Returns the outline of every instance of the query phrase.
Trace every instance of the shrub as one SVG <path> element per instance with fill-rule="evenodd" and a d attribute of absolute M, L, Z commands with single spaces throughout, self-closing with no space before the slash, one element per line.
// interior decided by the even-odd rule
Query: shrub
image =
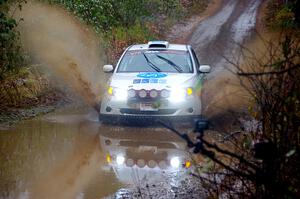
<path fill-rule="evenodd" d="M 287 1 L 280 1 L 270 0 L 268 4 L 267 9 L 266 21 L 268 26 L 274 29 L 298 29 L 300 21 L 299 20 L 299 7 L 300 1 L 295 0 Z"/>

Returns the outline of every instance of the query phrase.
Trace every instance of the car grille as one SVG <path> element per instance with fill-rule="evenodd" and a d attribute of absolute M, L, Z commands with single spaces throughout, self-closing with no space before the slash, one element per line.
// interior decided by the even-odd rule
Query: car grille
<path fill-rule="evenodd" d="M 164 115 L 173 114 L 178 110 L 176 109 L 162 109 L 155 111 L 143 111 L 135 109 L 130 109 L 124 108 L 119 111 L 123 114 L 127 114 L 144 115 Z"/>

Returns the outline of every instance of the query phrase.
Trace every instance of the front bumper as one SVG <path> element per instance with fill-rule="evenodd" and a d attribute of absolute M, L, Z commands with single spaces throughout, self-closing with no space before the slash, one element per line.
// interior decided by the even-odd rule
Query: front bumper
<path fill-rule="evenodd" d="M 155 100 L 124 100 L 122 101 L 107 97 L 102 101 L 100 111 L 101 114 L 114 115 L 126 115 L 143 116 L 147 115 L 156 116 L 170 116 L 168 117 L 177 116 L 186 116 L 201 115 L 201 102 L 199 98 L 192 96 L 181 102 L 172 102 L 167 99 Z M 145 104 L 151 104 L 156 107 L 151 110 L 145 110 L 140 107 Z"/>
<path fill-rule="evenodd" d="M 139 100 L 135 101 L 130 101 L 126 100 L 122 101 L 114 100 L 110 98 L 106 98 L 102 101 L 100 110 L 100 114 L 99 119 L 102 121 L 112 122 L 113 121 L 123 122 L 123 121 L 148 120 L 176 121 L 184 122 L 188 122 L 201 119 L 201 102 L 199 98 L 192 96 L 184 101 L 174 103 L 166 99 L 158 101 L 153 101 L 149 100 L 143 101 Z M 155 104 L 155 103 L 160 105 L 152 110 L 145 110 L 141 108 L 141 104 Z"/>

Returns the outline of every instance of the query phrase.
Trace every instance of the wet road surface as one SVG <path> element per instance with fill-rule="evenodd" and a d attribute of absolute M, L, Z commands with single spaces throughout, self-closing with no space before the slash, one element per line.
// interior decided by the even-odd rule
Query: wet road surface
<path fill-rule="evenodd" d="M 186 149 L 185 143 L 167 130 L 160 128 L 125 127 L 119 126 L 106 126 L 99 123 L 97 113 L 92 109 L 85 107 L 78 109 L 66 109 L 38 118 L 28 121 L 24 121 L 11 129 L 0 131 L 0 199 L 27 199 L 31 198 L 68 199 L 123 198 L 192 198 L 191 193 L 193 192 L 203 197 L 201 187 L 192 180 L 188 174 L 193 170 L 193 164 L 189 169 L 182 166 L 192 158 Z M 208 79 L 210 84 L 208 88 L 221 90 L 228 79 L 227 74 L 224 79 L 226 64 L 221 55 L 227 55 L 235 51 L 234 42 L 242 42 L 250 36 L 255 23 L 257 11 L 260 1 L 253 0 L 245 1 L 228 0 L 223 2 L 222 8 L 214 15 L 201 22 L 192 35 L 190 42 L 195 49 L 202 63 L 211 64 L 214 68 Z M 225 95 L 208 92 L 204 92 L 206 112 L 221 113 L 210 108 L 217 107 L 211 102 L 222 100 L 226 102 Z"/>
<path fill-rule="evenodd" d="M 33 120 L 22 122 L 14 128 L 0 132 L 1 163 L 0 168 L 1 185 L 0 183 L 1 198 L 16 198 L 20 199 L 35 198 L 55 198 L 59 199 L 72 198 L 85 198 L 89 199 L 106 197 L 121 198 L 126 195 L 129 199 L 135 194 L 138 199 L 140 195 L 148 198 L 163 191 L 164 198 L 173 198 L 181 193 L 177 190 L 180 184 L 189 180 L 187 174 L 193 167 L 186 168 L 182 165 L 191 160 L 190 156 L 186 149 L 185 143 L 173 134 L 162 128 L 150 128 L 101 125 L 97 120 L 97 113 L 90 109 L 85 109 L 59 111 Z"/>

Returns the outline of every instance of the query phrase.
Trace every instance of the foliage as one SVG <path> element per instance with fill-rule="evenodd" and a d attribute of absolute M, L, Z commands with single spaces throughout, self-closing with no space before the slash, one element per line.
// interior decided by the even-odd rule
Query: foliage
<path fill-rule="evenodd" d="M 247 91 L 251 94 L 254 104 L 251 109 L 253 113 L 255 124 L 253 128 L 249 130 L 231 134 L 224 139 L 225 145 L 208 141 L 205 137 L 202 129 L 198 129 L 199 134 L 198 138 L 199 142 L 193 143 L 186 136 L 182 136 L 187 142 L 190 147 L 194 147 L 194 152 L 199 153 L 210 158 L 219 166 L 212 172 L 195 175 L 198 178 L 207 186 L 211 194 L 217 197 L 222 196 L 229 198 L 300 198 L 300 192 L 300 92 L 300 43 L 298 35 L 293 35 L 289 33 L 283 36 L 279 43 L 270 42 L 266 42 L 268 49 L 267 53 L 263 53 L 260 58 L 242 45 L 240 51 L 247 59 L 248 63 L 247 67 L 243 66 L 237 61 L 228 60 L 235 68 L 241 83 Z M 251 143 L 251 147 L 244 144 Z M 229 137 L 235 138 L 227 141 Z"/>
<path fill-rule="evenodd" d="M 25 105 L 24 100 L 25 99 L 35 98 L 43 88 L 41 83 L 42 78 L 35 72 L 33 72 L 33 68 L 26 67 L 27 63 L 23 52 L 20 45 L 19 36 L 20 34 L 17 30 L 18 21 L 9 16 L 9 10 L 21 9 L 21 4 L 27 1 L 21 0 L 10 1 L 6 0 L 0 0 L 0 48 L 1 52 L 0 57 L 0 109 L 11 107 L 21 106 L 21 104 Z"/>
<path fill-rule="evenodd" d="M 138 22 L 143 22 L 146 18 L 155 16 L 158 14 L 162 14 L 171 15 L 178 9 L 180 5 L 178 0 L 168 0 L 164 1 L 154 0 L 129 0 L 125 1 L 111 0 L 87 0 L 83 1 L 67 0 L 48 0 L 52 3 L 60 4 L 64 6 L 76 15 L 83 21 L 91 25 L 95 28 L 97 32 L 109 32 L 115 27 L 128 27 Z"/>
<path fill-rule="evenodd" d="M 17 25 L 17 21 L 14 19 L 8 16 L 7 11 L 7 0 L 1 0 L 0 3 L 0 47 L 1 51 L 0 64 L 0 81 L 4 80 L 4 79 L 12 73 L 17 73 L 19 69 L 23 66 L 23 57 L 21 51 L 21 49 L 19 43 L 19 33 L 16 29 Z"/>
<path fill-rule="evenodd" d="M 267 6 L 267 11 L 266 20 L 269 27 L 277 29 L 298 29 L 300 24 L 300 9 L 299 11 L 300 1 L 298 0 L 281 1 L 275 0 L 270 0 Z"/>
<path fill-rule="evenodd" d="M 48 0 L 49 2 L 61 5 L 65 7 L 82 21 L 90 25 L 105 38 L 109 58 L 113 63 L 116 59 L 121 54 L 125 47 L 134 43 L 139 43 L 144 42 L 150 39 L 156 39 L 160 37 L 162 33 L 168 29 L 166 21 L 170 19 L 177 19 L 183 16 L 185 12 L 182 2 L 179 0 L 167 0 L 163 1 L 159 0 L 127 0 L 125 1 L 113 0 Z"/>
<path fill-rule="evenodd" d="M 187 14 L 189 15 L 198 14 L 202 12 L 206 7 L 209 1 L 210 0 L 181 0 L 181 3 L 183 6 L 188 12 Z"/>

